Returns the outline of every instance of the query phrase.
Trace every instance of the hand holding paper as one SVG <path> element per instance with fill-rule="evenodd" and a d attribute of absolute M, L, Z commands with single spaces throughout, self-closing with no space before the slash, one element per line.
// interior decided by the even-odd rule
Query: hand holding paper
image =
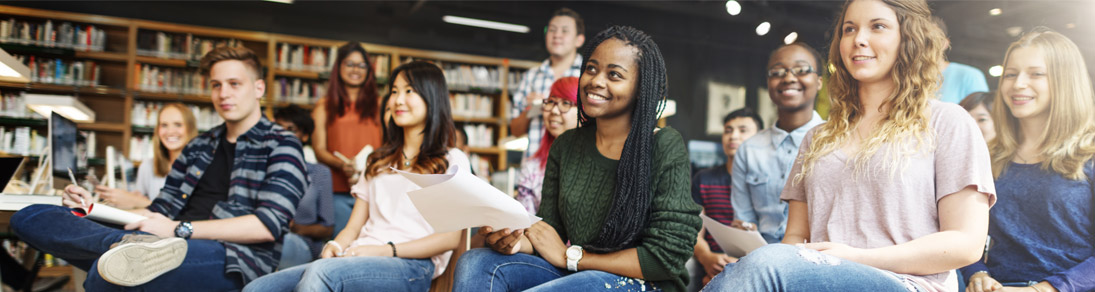
<path fill-rule="evenodd" d="M 440 233 L 459 230 L 470 227 L 489 226 L 496 230 L 508 228 L 514 230 L 527 228 L 541 219 L 529 214 L 520 203 L 471 173 L 466 168 L 453 165 L 456 170 L 446 174 L 417 174 L 397 170 L 395 171 L 423 189 L 408 192 L 408 196 L 425 220 L 433 227 L 435 232 Z"/>
<path fill-rule="evenodd" d="M 755 249 L 768 244 L 757 230 L 747 231 L 727 226 L 705 215 L 701 214 L 700 216 L 703 222 L 703 226 L 712 236 L 726 254 L 736 257 L 741 257 Z"/>

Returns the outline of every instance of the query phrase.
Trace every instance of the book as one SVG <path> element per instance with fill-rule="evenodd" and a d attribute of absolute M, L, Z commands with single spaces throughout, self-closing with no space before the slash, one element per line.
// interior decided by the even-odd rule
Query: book
<path fill-rule="evenodd" d="M 93 203 L 86 208 L 78 208 L 72 209 L 72 214 L 73 214 L 79 217 L 101 222 L 119 225 L 125 225 L 147 219 L 147 217 L 126 211 L 104 204 Z"/>

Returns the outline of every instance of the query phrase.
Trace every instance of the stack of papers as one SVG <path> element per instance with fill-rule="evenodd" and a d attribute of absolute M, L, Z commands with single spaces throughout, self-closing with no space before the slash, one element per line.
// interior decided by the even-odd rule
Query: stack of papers
<path fill-rule="evenodd" d="M 704 228 L 708 231 L 726 254 L 732 256 L 739 258 L 756 249 L 767 244 L 767 243 L 757 230 L 747 231 L 725 225 L 705 215 L 701 214 Z"/>
<path fill-rule="evenodd" d="M 522 205 L 511 197 L 505 194 L 483 180 L 471 174 L 467 168 L 454 165 L 448 174 L 417 174 L 397 170 L 395 171 L 423 189 L 408 192 L 409 198 L 424 218 L 433 228 L 435 232 L 440 233 L 460 230 L 472 227 L 489 226 L 496 230 L 506 229 L 525 229 L 542 219 L 528 213 Z"/>

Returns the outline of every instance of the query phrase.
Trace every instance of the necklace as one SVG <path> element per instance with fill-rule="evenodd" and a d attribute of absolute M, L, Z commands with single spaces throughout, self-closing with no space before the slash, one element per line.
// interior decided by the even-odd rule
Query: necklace
<path fill-rule="evenodd" d="M 408 157 L 405 153 L 406 152 L 401 152 L 401 153 L 404 158 L 403 166 L 405 167 L 409 167 L 412 159 Z M 416 154 L 415 157 L 417 156 Z"/>

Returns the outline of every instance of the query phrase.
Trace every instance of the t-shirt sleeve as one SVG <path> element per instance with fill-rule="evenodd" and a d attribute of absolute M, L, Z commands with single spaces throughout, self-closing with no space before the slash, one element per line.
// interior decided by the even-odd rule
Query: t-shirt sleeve
<path fill-rule="evenodd" d="M 358 178 L 357 183 L 351 186 L 351 195 L 355 197 L 360 200 L 369 201 L 369 189 L 368 184 L 372 181 L 366 178 L 364 172 L 361 172 L 359 179 Z"/>
<path fill-rule="evenodd" d="M 989 196 L 989 207 L 996 202 L 996 192 L 987 145 L 976 123 L 968 113 L 958 105 L 936 102 L 932 108 L 934 112 L 932 120 L 934 130 L 936 147 L 934 156 L 936 195 L 936 202 L 944 197 L 957 192 L 969 186 L 975 186 L 977 191 Z"/>
<path fill-rule="evenodd" d="M 821 127 L 814 127 L 805 134 L 794 162 L 791 171 L 790 171 L 781 194 L 780 199 L 784 201 L 807 201 L 805 190 L 805 177 L 799 178 L 802 173 L 802 166 L 804 154 L 810 149 L 813 134 Z"/>
<path fill-rule="evenodd" d="M 154 180 L 153 182 L 154 159 L 144 159 L 138 169 L 135 184 L 135 188 L 131 191 L 136 191 L 151 199 L 156 197 L 160 190 L 158 189 L 153 190 Z"/>

